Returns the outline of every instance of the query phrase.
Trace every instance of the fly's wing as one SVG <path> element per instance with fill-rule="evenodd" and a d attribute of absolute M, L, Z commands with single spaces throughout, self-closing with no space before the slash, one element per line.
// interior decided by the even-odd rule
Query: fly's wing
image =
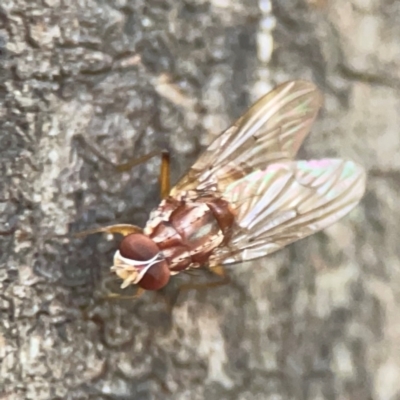
<path fill-rule="evenodd" d="M 330 225 L 348 213 L 359 201 L 365 191 L 365 172 L 361 167 L 350 161 L 323 159 L 325 160 L 296 161 L 271 164 L 264 170 L 256 171 L 229 185 L 222 196 L 231 203 L 236 213 L 236 223 L 231 240 L 227 246 L 215 249 L 210 259 L 210 266 L 229 264 L 259 258 L 278 250 L 291 243 L 314 233 Z"/>
<path fill-rule="evenodd" d="M 172 197 L 182 190 L 217 190 L 222 193 L 230 183 L 247 175 L 256 169 L 265 169 L 270 163 L 293 159 L 304 139 L 308 133 L 322 103 L 322 96 L 314 84 L 304 81 L 290 81 L 277 87 L 259 100 L 240 118 L 217 138 L 211 144 L 199 158 L 187 173 L 171 191 Z"/>

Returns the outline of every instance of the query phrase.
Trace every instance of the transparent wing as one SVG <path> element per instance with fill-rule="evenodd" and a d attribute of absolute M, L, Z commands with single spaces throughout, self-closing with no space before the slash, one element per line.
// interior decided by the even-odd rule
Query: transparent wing
<path fill-rule="evenodd" d="M 238 181 L 231 183 L 226 189 L 223 195 L 235 208 L 237 225 L 234 230 L 231 240 L 227 247 L 216 248 L 210 259 L 210 266 L 229 264 L 261 257 L 280 249 L 288 244 L 312 234 L 330 225 L 348 213 L 359 201 L 365 191 L 365 172 L 361 167 L 352 162 L 332 159 L 276 163 L 269 166 L 264 171 L 256 171 Z"/>
<path fill-rule="evenodd" d="M 279 86 L 260 99 L 240 118 L 217 138 L 212 143 L 199 158 L 189 171 L 170 192 L 172 196 L 182 190 L 218 190 L 223 193 L 225 187 L 235 180 L 239 179 L 258 169 L 265 169 L 269 164 L 293 159 L 302 143 L 308 133 L 322 103 L 322 96 L 314 84 L 304 81 L 290 81 Z"/>

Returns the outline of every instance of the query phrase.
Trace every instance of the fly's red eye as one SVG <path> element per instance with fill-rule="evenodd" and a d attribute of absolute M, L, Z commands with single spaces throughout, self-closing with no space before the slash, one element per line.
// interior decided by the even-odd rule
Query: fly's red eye
<path fill-rule="evenodd" d="M 120 253 L 122 257 L 134 260 L 141 261 L 147 261 L 151 259 L 160 252 L 160 251 L 155 242 L 148 237 L 142 234 L 135 234 L 137 233 L 126 236 L 121 242 L 119 248 Z"/>
<path fill-rule="evenodd" d="M 162 261 L 156 264 L 155 264 L 148 269 L 141 280 L 139 281 L 138 285 L 142 288 L 146 290 L 158 290 L 165 286 L 168 282 L 170 277 L 170 270 L 166 261 Z"/>
<path fill-rule="evenodd" d="M 155 257 L 160 251 L 155 242 L 144 234 L 131 234 L 125 237 L 124 237 L 120 244 L 119 250 L 122 257 L 137 261 L 148 261 Z M 163 287 L 168 283 L 170 276 L 170 271 L 166 261 L 160 261 L 149 268 L 144 274 L 138 285 L 146 290 L 157 290 Z"/>

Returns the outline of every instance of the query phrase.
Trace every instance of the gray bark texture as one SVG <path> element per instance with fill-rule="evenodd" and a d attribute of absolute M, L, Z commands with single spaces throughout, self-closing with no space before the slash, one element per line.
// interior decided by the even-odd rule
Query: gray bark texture
<path fill-rule="evenodd" d="M 346 400 L 400 400 L 400 247 L 399 243 L 400 95 L 400 1 L 386 0 L 246 0 L 0 0 L 0 400 L 69 399 Z M 119 163 L 158 149 L 170 150 L 174 184 L 208 143 L 255 100 L 276 84 L 296 77 L 314 81 L 325 95 L 325 106 L 299 156 L 303 158 L 341 157 L 356 160 L 369 171 L 366 196 L 350 215 L 323 232 L 295 244 L 267 258 L 228 269 L 232 283 L 214 289 L 176 291 L 182 282 L 190 283 L 216 279 L 204 273 L 174 278 L 170 289 L 158 294 L 148 293 L 135 300 L 104 301 L 101 294 L 117 240 L 100 234 L 72 240 L 69 233 L 113 223 L 133 223 L 143 226 L 150 211 L 159 202 L 158 179 L 159 159 L 154 159 L 127 172 L 118 174 L 104 159 Z"/>

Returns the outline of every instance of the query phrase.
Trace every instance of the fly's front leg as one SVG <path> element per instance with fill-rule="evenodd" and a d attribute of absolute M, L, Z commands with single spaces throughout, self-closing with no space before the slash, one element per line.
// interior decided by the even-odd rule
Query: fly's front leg
<path fill-rule="evenodd" d="M 165 199 L 169 194 L 171 188 L 170 181 L 170 161 L 169 152 L 165 150 L 162 153 L 161 157 L 160 176 L 160 194 L 162 199 Z"/>
<path fill-rule="evenodd" d="M 114 292 L 112 287 L 108 287 L 109 284 L 115 283 L 118 278 L 114 276 L 108 276 L 102 280 L 100 289 L 101 293 L 99 297 L 100 299 L 109 301 L 116 300 L 128 300 L 137 299 L 143 295 L 146 291 L 146 290 L 138 286 L 133 287 L 137 291 L 133 294 L 123 294 Z"/>
<path fill-rule="evenodd" d="M 119 165 L 115 165 L 116 169 L 121 172 L 128 171 L 135 166 L 147 161 L 152 158 L 156 156 L 161 156 L 160 174 L 159 178 L 160 186 L 160 194 L 162 199 L 166 198 L 170 191 L 170 161 L 169 152 L 165 150 L 161 151 L 155 151 L 139 158 L 133 159 L 125 163 Z"/>
<path fill-rule="evenodd" d="M 117 300 L 130 300 L 137 299 L 143 295 L 146 291 L 145 289 L 138 287 L 137 292 L 133 295 L 123 295 L 118 293 L 110 292 L 106 295 L 101 298 L 108 301 Z"/>
<path fill-rule="evenodd" d="M 120 172 L 124 172 L 128 171 L 134 167 L 143 163 L 149 160 L 154 157 L 161 156 L 160 175 L 159 177 L 161 198 L 163 199 L 167 197 L 170 191 L 170 161 L 169 152 L 166 150 L 157 150 L 145 155 L 138 158 L 133 158 L 125 163 L 119 164 L 114 163 L 102 154 L 94 147 L 87 142 L 83 137 L 80 136 L 76 138 L 91 152 L 96 155 L 96 157 L 105 163 L 111 166 Z"/>
<path fill-rule="evenodd" d="M 170 159 L 168 151 L 154 151 L 141 157 L 132 159 L 130 161 L 120 164 L 116 164 L 103 155 L 94 147 L 87 142 L 80 134 L 76 139 L 100 160 L 106 164 L 112 166 L 116 171 L 121 172 L 129 171 L 132 168 L 147 161 L 152 158 L 157 156 L 161 156 L 160 174 L 159 178 L 160 186 L 160 194 L 162 199 L 166 198 L 170 191 Z M 80 238 L 97 233 L 109 233 L 113 234 L 117 233 L 126 236 L 133 233 L 142 233 L 142 229 L 134 225 L 122 224 L 108 226 L 97 228 L 80 232 L 74 235 L 75 237 Z"/>
<path fill-rule="evenodd" d="M 115 225 L 111 225 L 109 226 L 96 228 L 84 231 L 79 232 L 74 235 L 74 237 L 78 238 L 82 238 L 87 236 L 90 235 L 98 233 L 108 233 L 113 234 L 117 233 L 123 235 L 121 236 L 126 236 L 133 233 L 142 233 L 142 229 L 141 228 L 134 225 L 126 224 L 117 224 Z"/>

